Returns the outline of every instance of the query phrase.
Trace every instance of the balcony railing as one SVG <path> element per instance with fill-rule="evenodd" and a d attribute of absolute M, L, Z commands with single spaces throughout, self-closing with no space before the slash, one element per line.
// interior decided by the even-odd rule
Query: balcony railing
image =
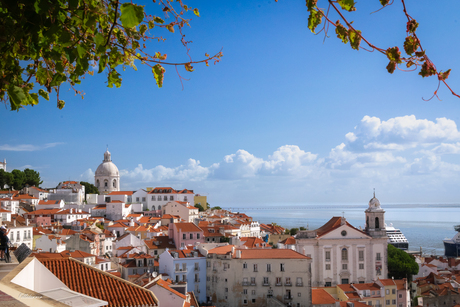
<path fill-rule="evenodd" d="M 187 272 L 187 271 L 186 267 L 185 269 L 183 268 L 179 268 L 181 269 L 176 269 L 175 271 L 176 273 L 180 273 Z"/>
<path fill-rule="evenodd" d="M 274 286 L 282 286 L 282 282 L 278 282 L 274 284 L 276 285 Z"/>
<path fill-rule="evenodd" d="M 242 284 L 244 286 L 248 286 L 249 284 L 249 282 L 247 281 L 243 281 Z"/>
<path fill-rule="evenodd" d="M 292 283 L 290 282 L 285 282 L 285 286 L 292 286 Z"/>
<path fill-rule="evenodd" d="M 292 300 L 293 299 L 292 295 L 285 295 L 284 298 L 286 300 Z"/>
<path fill-rule="evenodd" d="M 270 283 L 268 282 L 263 282 L 263 284 L 261 285 L 266 286 L 270 286 Z"/>
<path fill-rule="evenodd" d="M 297 282 L 296 285 L 297 286 L 299 287 L 303 287 L 303 282 Z"/>
<path fill-rule="evenodd" d="M 194 271 L 200 271 L 200 268 L 198 267 L 194 267 Z"/>

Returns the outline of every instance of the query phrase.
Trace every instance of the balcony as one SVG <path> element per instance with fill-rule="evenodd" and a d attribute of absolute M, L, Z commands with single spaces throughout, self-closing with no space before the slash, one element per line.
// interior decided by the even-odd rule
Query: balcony
<path fill-rule="evenodd" d="M 303 287 L 303 282 L 297 282 L 296 285 L 298 287 Z"/>
<path fill-rule="evenodd" d="M 242 284 L 244 286 L 249 286 L 249 282 L 247 281 L 243 281 Z"/>
<path fill-rule="evenodd" d="M 263 282 L 263 284 L 261 285 L 266 286 L 270 286 L 270 283 L 268 282 Z"/>
<path fill-rule="evenodd" d="M 281 282 L 277 282 L 276 284 L 275 282 L 275 286 L 282 286 L 282 283 Z"/>
<path fill-rule="evenodd" d="M 286 300 L 292 300 L 293 298 L 293 296 L 291 295 L 285 295 L 284 298 Z"/>
<path fill-rule="evenodd" d="M 290 282 L 285 282 L 285 286 L 292 286 L 292 283 Z"/>
<path fill-rule="evenodd" d="M 182 268 L 181 269 L 177 269 L 176 268 L 175 273 L 183 273 L 187 272 L 187 268 Z"/>
<path fill-rule="evenodd" d="M 200 268 L 199 267 L 195 267 L 194 270 L 195 271 L 200 271 Z"/>
<path fill-rule="evenodd" d="M 256 282 L 254 281 L 255 282 L 251 282 L 250 285 L 252 286 L 256 286 Z"/>

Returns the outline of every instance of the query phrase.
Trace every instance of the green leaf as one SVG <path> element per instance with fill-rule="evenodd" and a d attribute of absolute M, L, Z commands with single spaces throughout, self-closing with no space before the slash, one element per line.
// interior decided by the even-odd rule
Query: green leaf
<path fill-rule="evenodd" d="M 308 12 L 309 11 L 311 11 L 315 9 L 317 4 L 317 0 L 306 0 L 306 4 Z"/>
<path fill-rule="evenodd" d="M 380 0 L 381 5 L 384 6 L 388 4 L 389 2 L 389 0 Z"/>
<path fill-rule="evenodd" d="M 190 64 L 192 63 L 186 63 L 185 65 L 185 69 L 189 72 L 193 72 L 194 70 L 192 65 Z"/>
<path fill-rule="evenodd" d="M 86 52 L 85 48 L 80 44 L 77 45 L 77 50 L 79 58 L 83 58 L 85 56 Z"/>
<path fill-rule="evenodd" d="M 121 81 L 122 81 L 120 77 L 121 76 L 117 71 L 113 69 L 109 74 L 108 77 L 108 87 L 112 89 L 114 84 L 118 89 L 121 85 Z"/>
<path fill-rule="evenodd" d="M 174 27 L 172 24 L 168 24 L 167 26 L 166 24 L 166 28 L 171 32 L 174 33 L 175 32 Z"/>
<path fill-rule="evenodd" d="M 8 88 L 7 92 L 10 99 L 11 109 L 13 110 L 17 110 L 19 109 L 21 105 L 25 104 L 27 101 L 27 99 L 23 89 L 17 86 L 13 85 L 12 85 Z"/>
<path fill-rule="evenodd" d="M 63 109 L 65 105 L 65 101 L 61 100 L 59 100 L 57 105 L 60 110 L 62 110 Z"/>
<path fill-rule="evenodd" d="M 442 81 L 444 81 L 449 77 L 451 70 L 452 69 L 449 69 L 445 72 L 440 72 L 438 75 L 438 79 Z"/>
<path fill-rule="evenodd" d="M 311 10 L 310 15 L 308 19 L 308 27 L 311 31 L 311 32 L 315 33 L 315 30 L 318 25 L 321 24 L 322 18 L 322 13 L 317 10 L 313 10 L 315 9 Z"/>
<path fill-rule="evenodd" d="M 342 9 L 349 11 L 356 11 L 356 8 L 354 7 L 355 3 L 354 0 L 338 0 L 338 2 Z"/>
<path fill-rule="evenodd" d="M 163 82 L 165 70 L 160 64 L 156 64 L 156 65 L 152 67 L 152 71 L 154 75 L 154 77 L 159 88 L 161 88 L 163 84 Z"/>
<path fill-rule="evenodd" d="M 39 101 L 38 100 L 38 94 L 36 93 L 32 93 L 29 95 L 30 99 L 29 100 L 30 104 L 35 105 L 37 105 Z"/>
<path fill-rule="evenodd" d="M 340 24 L 339 20 L 337 20 L 336 25 L 336 29 L 335 31 L 337 35 L 337 37 L 341 39 L 344 44 L 346 44 L 348 41 L 348 32 L 346 28 L 341 24 Z"/>
<path fill-rule="evenodd" d="M 153 21 L 160 24 L 164 24 L 164 20 L 162 18 L 155 16 L 153 19 Z"/>
<path fill-rule="evenodd" d="M 386 68 L 387 68 L 387 71 L 391 74 L 395 71 L 396 67 L 396 63 L 394 61 L 390 61 Z"/>
<path fill-rule="evenodd" d="M 200 17 L 199 11 L 196 7 L 193 11 L 196 16 Z"/>
<path fill-rule="evenodd" d="M 49 96 L 48 92 L 44 91 L 43 89 L 39 89 L 38 94 L 42 97 L 49 101 Z"/>
<path fill-rule="evenodd" d="M 407 22 L 407 32 L 412 33 L 414 33 L 416 30 L 419 24 L 416 22 L 417 21 L 413 19 Z"/>
<path fill-rule="evenodd" d="M 401 58 L 401 54 L 398 47 L 396 45 L 395 47 L 389 48 L 386 50 L 386 54 L 389 60 L 394 62 L 398 64 L 402 63 Z"/>
<path fill-rule="evenodd" d="M 95 36 L 96 50 L 99 54 L 100 53 L 104 51 L 105 37 L 100 33 L 98 33 Z"/>
<path fill-rule="evenodd" d="M 98 73 L 99 73 L 103 72 L 105 68 L 107 63 L 108 58 L 105 54 L 100 57 L 98 65 L 99 67 Z"/>
<path fill-rule="evenodd" d="M 144 34 L 147 30 L 148 29 L 147 25 L 143 24 L 142 25 L 141 24 L 139 28 L 139 32 L 141 35 L 145 35 Z"/>
<path fill-rule="evenodd" d="M 409 55 L 411 55 L 417 50 L 419 46 L 418 41 L 415 37 L 411 36 L 407 36 L 404 43 L 404 48 L 405 52 Z"/>
<path fill-rule="evenodd" d="M 121 14 L 120 19 L 124 28 L 130 28 L 135 27 L 141 23 L 144 17 L 144 10 L 142 6 L 137 5 L 129 3 L 123 3 L 121 6 Z"/>
<path fill-rule="evenodd" d="M 348 35 L 350 42 L 351 47 L 356 50 L 359 50 L 359 47 L 361 40 L 360 32 L 362 31 L 349 29 L 348 31 Z"/>

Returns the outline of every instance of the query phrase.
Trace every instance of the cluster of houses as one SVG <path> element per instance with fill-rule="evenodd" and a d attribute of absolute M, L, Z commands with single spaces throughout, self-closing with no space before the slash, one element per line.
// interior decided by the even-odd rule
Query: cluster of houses
<path fill-rule="evenodd" d="M 364 213 L 365 229 L 356 228 L 343 217 L 333 217 L 319 229 L 299 231 L 294 238 L 280 226 L 260 223 L 243 213 L 208 209 L 206 196 L 195 194 L 193 190 L 159 187 L 120 192 L 118 171 L 107 150 L 102 164 L 97 169 L 95 179 L 100 194 L 85 194 L 85 187 L 78 182 L 72 181 L 61 182 L 55 190 L 45 190 L 35 187 L 28 187 L 22 191 L 0 191 L 0 217 L 11 243 L 20 250 L 24 245 L 33 252 L 0 281 L 0 293 L 4 299 L 26 306 L 38 306 L 38 299 L 41 306 L 220 306 L 224 307 L 241 306 L 352 307 L 409 307 L 413 298 L 419 306 L 429 307 L 454 306 L 460 300 L 457 280 L 459 265 L 456 261 L 435 259 L 418 259 L 421 274 L 412 281 L 388 278 L 387 259 L 388 238 L 385 231 L 385 212 L 375 194 Z"/>

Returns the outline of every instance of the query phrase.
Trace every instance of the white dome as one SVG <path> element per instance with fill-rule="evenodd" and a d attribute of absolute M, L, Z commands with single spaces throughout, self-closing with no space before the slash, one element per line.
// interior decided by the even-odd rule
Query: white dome
<path fill-rule="evenodd" d="M 95 176 L 118 176 L 119 174 L 118 168 L 117 167 L 113 162 L 109 161 L 110 162 L 104 162 L 99 165 L 95 173 Z"/>

